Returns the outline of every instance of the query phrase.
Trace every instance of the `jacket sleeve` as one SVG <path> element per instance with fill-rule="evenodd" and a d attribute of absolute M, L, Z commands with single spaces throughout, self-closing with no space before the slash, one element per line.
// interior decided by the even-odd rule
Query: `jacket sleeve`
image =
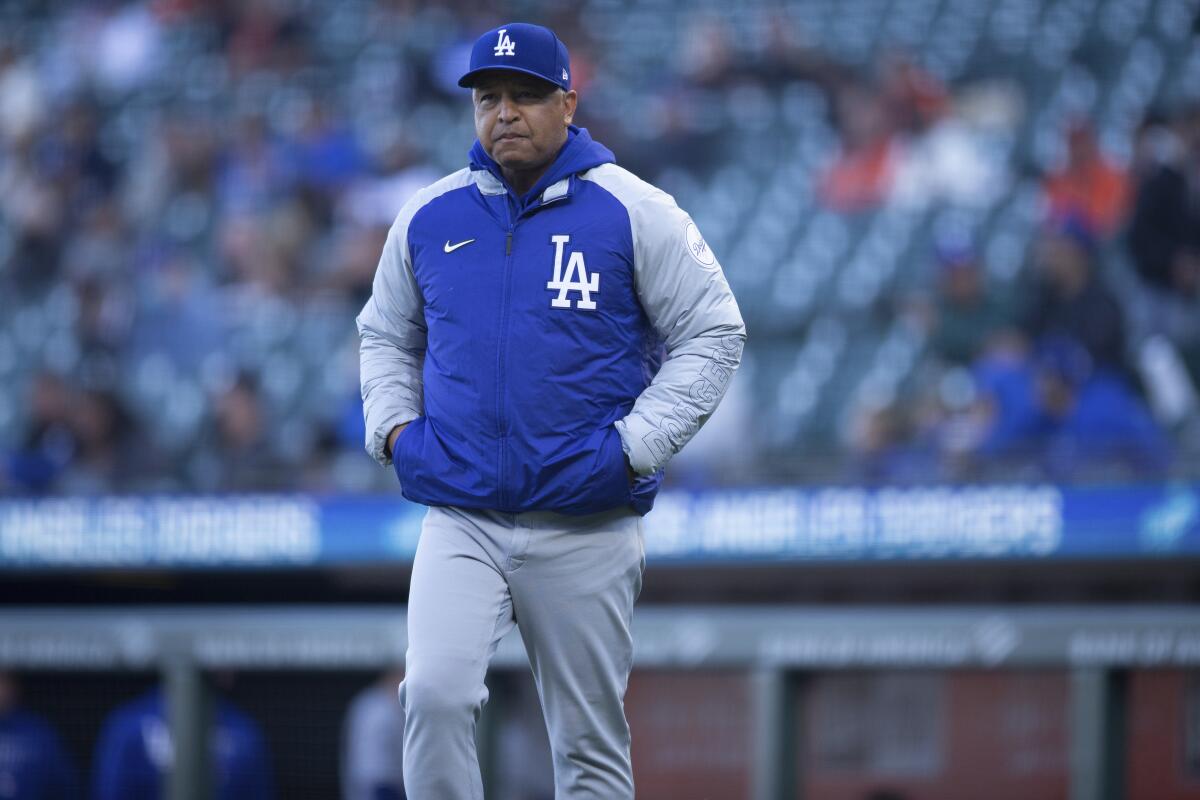
<path fill-rule="evenodd" d="M 423 383 L 422 372 L 426 346 L 426 329 L 423 300 L 413 272 L 407 240 L 408 225 L 419 204 L 415 198 L 400 213 L 388 234 L 373 281 L 372 294 L 357 318 L 357 327 L 360 338 L 360 378 L 366 428 L 366 450 L 375 460 L 384 465 L 391 464 L 391 455 L 385 452 L 387 436 L 395 426 L 412 420 L 421 415 L 423 408 Z"/>
<path fill-rule="evenodd" d="M 641 305 L 666 347 L 666 358 L 657 375 L 637 399 L 630 413 L 616 424 L 632 469 L 641 476 L 653 474 L 685 445 L 711 415 L 722 398 L 741 359 L 746 331 L 738 306 L 716 258 L 701 237 L 690 217 L 663 191 L 653 190 L 628 207 L 633 231 L 635 284 Z"/>

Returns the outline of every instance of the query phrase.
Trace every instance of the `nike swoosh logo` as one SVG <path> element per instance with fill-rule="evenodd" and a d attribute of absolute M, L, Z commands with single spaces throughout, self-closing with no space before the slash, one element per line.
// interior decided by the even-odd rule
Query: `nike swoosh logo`
<path fill-rule="evenodd" d="M 475 241 L 476 240 L 473 238 L 452 245 L 448 239 L 444 246 L 444 252 L 449 253 Z"/>

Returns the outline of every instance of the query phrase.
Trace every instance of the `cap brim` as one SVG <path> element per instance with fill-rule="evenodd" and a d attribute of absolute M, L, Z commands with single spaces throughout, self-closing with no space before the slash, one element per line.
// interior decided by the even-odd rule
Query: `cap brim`
<path fill-rule="evenodd" d="M 520 73 L 534 77 L 554 87 L 567 90 L 562 84 L 548 79 L 542 74 L 523 68 L 512 66 L 502 66 L 490 65 L 467 72 L 458 81 L 458 85 L 463 88 L 472 88 L 477 78 L 488 72 L 513 72 Z"/>

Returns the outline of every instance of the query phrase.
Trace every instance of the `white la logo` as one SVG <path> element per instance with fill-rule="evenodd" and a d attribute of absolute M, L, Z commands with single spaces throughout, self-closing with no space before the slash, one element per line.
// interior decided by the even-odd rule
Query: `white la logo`
<path fill-rule="evenodd" d="M 598 292 L 599 274 L 594 272 L 589 276 L 586 270 L 583 254 L 578 251 L 572 252 L 568 261 L 566 275 L 563 275 L 563 249 L 570 239 L 570 235 L 553 235 L 551 238 L 556 248 L 553 280 L 547 282 L 547 289 L 555 289 L 559 292 L 557 297 L 552 299 L 551 306 L 557 308 L 572 308 L 572 302 L 567 296 L 569 291 L 578 291 L 580 296 L 576 308 L 594 310 L 596 305 L 591 296 L 592 292 Z"/>
<path fill-rule="evenodd" d="M 511 38 L 506 35 L 506 29 L 500 29 L 498 33 L 498 42 L 494 49 L 494 55 L 499 56 L 515 56 L 515 44 Z"/>

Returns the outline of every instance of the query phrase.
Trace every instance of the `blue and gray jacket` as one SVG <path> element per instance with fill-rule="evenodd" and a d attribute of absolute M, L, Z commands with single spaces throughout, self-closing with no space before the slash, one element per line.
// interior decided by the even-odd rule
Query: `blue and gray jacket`
<path fill-rule="evenodd" d="M 373 284 L 373 293 L 358 318 L 367 451 L 383 465 L 393 458 L 404 496 L 419 503 L 519 512 L 543 509 L 581 515 L 629 505 L 642 515 L 650 509 L 667 461 L 692 437 L 716 407 L 740 361 L 746 331 L 739 310 L 717 260 L 690 219 L 668 195 L 616 165 L 611 152 L 574 125 L 556 159 L 532 190 L 519 198 L 477 140 L 468 166 L 419 191 L 401 210 L 388 235 Z M 408 421 L 389 458 L 385 445 L 391 429 Z M 631 487 L 625 459 L 639 477 Z"/>
<path fill-rule="evenodd" d="M 38 715 L 16 708 L 0 709 L 0 796 L 6 800 L 77 800 L 80 792 L 76 770 L 59 737 L 52 727 Z"/>
<path fill-rule="evenodd" d="M 95 749 L 92 799 L 97 800 L 157 800 L 165 795 L 165 777 L 174 761 L 174 747 L 167 723 L 164 690 L 156 688 L 114 710 L 106 720 Z M 213 793 L 214 800 L 272 800 L 275 796 L 274 778 L 265 739 L 257 724 L 227 701 L 217 700 L 210 737 Z"/>

